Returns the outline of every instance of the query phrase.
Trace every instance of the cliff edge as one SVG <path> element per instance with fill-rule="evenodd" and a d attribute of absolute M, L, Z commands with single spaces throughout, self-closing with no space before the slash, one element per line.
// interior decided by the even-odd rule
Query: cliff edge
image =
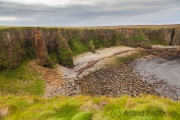
<path fill-rule="evenodd" d="M 28 58 L 33 59 L 37 59 L 39 65 L 46 67 L 53 67 L 53 63 L 58 63 L 64 66 L 73 67 L 73 55 L 76 55 L 85 51 L 90 51 L 95 52 L 95 48 L 96 49 L 103 47 L 109 47 L 119 45 L 123 45 L 127 46 L 136 47 L 151 48 L 151 45 L 164 45 L 168 46 L 175 45 L 180 45 L 180 28 L 178 27 L 170 28 L 172 27 L 166 28 L 123 28 L 107 29 L 103 29 L 73 28 L 49 28 L 37 27 L 39 28 L 31 27 L 16 27 L 12 28 L 0 28 L 0 69 L 11 69 L 19 65 L 24 59 Z"/>

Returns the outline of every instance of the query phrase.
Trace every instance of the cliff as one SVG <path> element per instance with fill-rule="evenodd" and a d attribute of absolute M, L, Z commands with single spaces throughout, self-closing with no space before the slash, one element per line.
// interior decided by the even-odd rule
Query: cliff
<path fill-rule="evenodd" d="M 152 49 L 147 50 L 148 52 L 149 53 L 153 55 L 161 57 L 161 58 L 172 59 L 180 58 L 180 46 L 166 46 L 168 47 L 164 46 L 152 46 Z"/>
<path fill-rule="evenodd" d="M 5 68 L 10 69 L 15 67 L 19 65 L 24 59 L 28 58 L 33 59 L 37 59 L 39 65 L 47 67 L 52 67 L 54 62 L 67 66 L 72 67 L 73 65 L 73 55 L 76 55 L 85 51 L 90 51 L 94 52 L 96 48 L 104 47 L 108 47 L 118 45 L 123 45 L 135 47 L 139 47 L 150 48 L 150 46 L 155 44 L 166 45 L 180 45 L 180 28 L 164 28 L 160 29 L 138 28 L 128 28 L 106 29 L 93 29 L 83 28 L 85 29 L 70 28 L 66 29 L 62 28 L 44 28 L 22 27 L 17 27 L 13 28 L 0 28 L 0 70 Z"/>

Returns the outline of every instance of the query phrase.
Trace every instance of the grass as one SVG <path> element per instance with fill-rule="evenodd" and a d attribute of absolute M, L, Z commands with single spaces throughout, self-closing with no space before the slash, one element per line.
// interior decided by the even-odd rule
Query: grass
<path fill-rule="evenodd" d="M 88 46 L 82 43 L 78 38 L 75 38 L 70 41 L 73 41 L 73 46 L 72 44 L 73 48 L 71 48 L 73 53 L 73 56 L 75 56 L 81 53 L 89 51 Z"/>
<path fill-rule="evenodd" d="M 144 34 L 142 33 L 137 36 L 133 36 L 132 39 L 137 42 L 139 42 L 143 40 L 146 40 L 146 38 Z"/>
<path fill-rule="evenodd" d="M 148 55 L 148 53 L 147 52 L 143 50 L 140 50 L 132 54 L 120 57 L 117 58 L 117 63 L 121 65 L 122 64 L 127 64 L 137 59 Z"/>
<path fill-rule="evenodd" d="M 93 41 L 90 40 L 88 46 L 91 52 L 95 53 L 95 47 Z"/>
<path fill-rule="evenodd" d="M 150 40 L 150 44 L 155 45 L 162 45 L 167 46 L 168 45 L 167 41 L 163 40 L 158 40 L 150 39 L 149 42 Z"/>
<path fill-rule="evenodd" d="M 4 70 L 0 71 L 0 94 L 3 95 L 11 94 L 16 95 L 35 95 L 39 96 L 43 94 L 44 92 L 45 84 L 44 82 L 38 73 L 34 72 L 28 65 L 29 60 L 25 60 L 24 62 L 20 64 L 21 65 L 13 69 L 9 70 Z"/>
<path fill-rule="evenodd" d="M 56 97 L 49 99 L 40 98 L 32 96 L 24 97 L 26 96 L 21 96 L 17 97 L 13 96 L 0 96 L 0 116 L 1 114 L 1 109 L 8 108 L 7 112 L 0 118 L 6 120 L 123 120 L 127 119 L 132 120 L 140 120 L 138 119 L 147 120 L 179 120 L 180 112 L 180 104 L 178 101 L 174 101 L 169 99 L 150 95 L 145 95 L 143 94 L 138 97 L 133 98 L 128 96 L 125 96 L 117 98 L 100 97 L 97 103 L 97 98 L 93 98 L 88 96 L 84 96 L 68 97 L 64 96 L 60 97 Z M 133 115 L 132 112 L 137 113 L 142 111 L 146 112 L 148 111 L 153 112 L 157 112 L 161 111 L 175 113 L 170 115 L 162 116 L 156 116 L 152 114 L 144 115 Z"/>
<path fill-rule="evenodd" d="M 58 63 L 59 61 L 57 54 L 52 52 L 53 53 L 49 53 L 50 58 L 53 63 Z"/>
<path fill-rule="evenodd" d="M 132 36 L 128 38 L 124 37 L 122 34 L 116 35 L 114 35 L 115 43 L 115 45 L 123 45 L 133 47 L 139 47 L 146 48 L 150 48 L 151 45 L 145 36 L 144 33 L 143 34 L 141 30 L 140 33 L 140 34 L 136 36 Z"/>

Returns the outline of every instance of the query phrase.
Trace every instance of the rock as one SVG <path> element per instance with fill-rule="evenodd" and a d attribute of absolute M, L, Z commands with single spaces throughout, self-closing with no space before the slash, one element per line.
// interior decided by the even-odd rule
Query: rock
<path fill-rule="evenodd" d="M 40 28 L 36 28 L 35 31 L 35 40 L 36 52 L 36 56 L 38 64 L 42 66 L 52 67 L 52 64 L 49 58 L 48 57 L 48 53 L 45 45 L 45 41 L 43 39 L 42 30 Z"/>

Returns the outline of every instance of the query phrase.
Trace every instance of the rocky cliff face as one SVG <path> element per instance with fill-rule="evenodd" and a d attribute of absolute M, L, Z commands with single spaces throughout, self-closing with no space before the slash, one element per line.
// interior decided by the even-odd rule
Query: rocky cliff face
<path fill-rule="evenodd" d="M 172 38 L 171 45 L 178 45 L 179 47 L 180 43 L 180 28 L 175 28 L 177 29 L 173 29 L 172 34 Z"/>
<path fill-rule="evenodd" d="M 152 40 L 164 41 L 164 40 L 169 44 L 171 40 L 172 31 L 171 27 L 170 29 L 142 29 L 142 31 L 145 35 L 147 39 Z"/>
<path fill-rule="evenodd" d="M 80 53 L 84 51 L 93 51 L 98 48 L 103 47 L 108 47 L 116 45 L 125 45 L 135 47 L 148 47 L 153 44 L 172 45 L 180 45 L 180 28 L 174 28 L 152 29 L 148 29 L 142 28 L 144 29 L 129 28 L 107 29 L 79 29 L 71 28 L 67 29 L 59 28 L 60 29 L 52 28 L 32 28 L 28 27 L 28 28 L 22 27 L 24 28 L 10 28 L 6 29 L 4 28 L 0 28 L 0 69 L 6 68 L 10 69 L 19 65 L 20 62 L 27 58 L 31 58 L 32 59 L 36 58 L 39 65 L 48 67 L 52 67 L 53 60 L 55 57 L 55 61 L 65 66 L 73 66 L 73 61 L 72 56 Z M 53 58 L 50 54 L 54 54 Z"/>
<path fill-rule="evenodd" d="M 172 59 L 180 58 L 180 46 L 166 46 L 168 47 L 164 46 L 153 46 L 152 49 L 147 50 L 148 52 L 149 53 L 153 55 L 161 57 L 161 58 Z"/>
<path fill-rule="evenodd" d="M 48 56 L 47 48 L 46 48 L 45 44 L 45 40 L 43 39 L 42 30 L 39 28 L 37 28 L 33 31 L 35 31 L 35 41 L 36 51 L 36 55 L 37 61 L 39 65 L 44 66 L 51 67 L 52 65 L 49 57 Z"/>
<path fill-rule="evenodd" d="M 0 69 L 6 68 L 10 69 L 19 65 L 20 62 L 27 58 L 36 58 L 37 60 L 39 65 L 48 67 L 52 67 L 52 65 L 51 58 L 49 57 L 48 53 L 53 52 L 56 54 L 58 58 L 58 62 L 63 65 L 71 66 L 73 65 L 72 52 L 68 45 L 67 41 L 66 41 L 62 35 L 60 30 L 56 29 L 26 28 L 11 28 L 9 29 L 1 29 L 0 34 Z"/>

